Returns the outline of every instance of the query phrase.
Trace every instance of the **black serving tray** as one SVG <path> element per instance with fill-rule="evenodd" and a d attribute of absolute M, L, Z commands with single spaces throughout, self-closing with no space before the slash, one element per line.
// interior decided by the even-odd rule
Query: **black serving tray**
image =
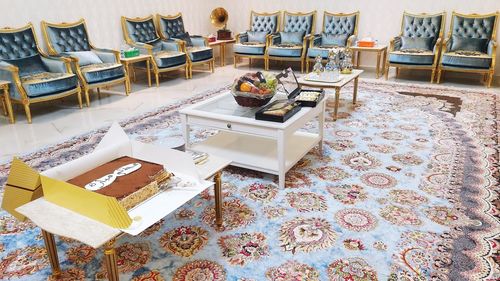
<path fill-rule="evenodd" d="M 255 119 L 258 120 L 277 122 L 283 123 L 298 112 L 301 108 L 300 104 L 299 104 L 292 100 L 276 100 L 258 110 L 255 114 Z M 294 107 L 283 115 L 281 116 L 269 114 L 266 113 L 270 108 L 274 106 L 279 103 L 284 103 L 283 107 L 284 106 L 292 104 L 294 105 Z"/>
<path fill-rule="evenodd" d="M 299 104 L 304 107 L 314 107 L 323 99 L 325 94 L 323 89 L 320 90 L 316 89 L 302 89 L 292 69 L 288 68 L 284 70 L 280 74 L 276 75 L 279 83 L 283 85 L 284 90 L 286 93 L 289 100 L 293 100 L 298 96 L 299 96 L 302 91 L 308 91 L 317 92 L 321 93 L 315 101 L 303 101 L 295 100 Z"/>

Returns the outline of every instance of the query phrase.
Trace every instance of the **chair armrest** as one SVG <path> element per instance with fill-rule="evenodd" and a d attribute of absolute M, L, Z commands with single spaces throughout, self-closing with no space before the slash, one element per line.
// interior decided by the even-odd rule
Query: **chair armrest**
<path fill-rule="evenodd" d="M 42 54 L 41 59 L 42 61 L 49 71 L 49 72 L 60 73 L 73 73 L 71 70 L 71 62 L 72 60 L 67 57 L 61 56 L 43 56 Z"/>
<path fill-rule="evenodd" d="M 271 34 L 269 42 L 269 45 L 276 45 L 281 43 L 281 37 L 280 33 L 273 33 L 275 34 Z"/>
<path fill-rule="evenodd" d="M 438 38 L 436 41 L 436 42 L 433 48 L 433 53 L 436 54 L 437 54 L 440 49 L 441 51 L 441 48 L 442 38 Z"/>
<path fill-rule="evenodd" d="M 492 40 L 490 40 L 488 44 L 487 53 L 489 56 L 493 56 L 493 54 L 496 54 L 497 45 L 498 45 L 496 41 Z"/>
<path fill-rule="evenodd" d="M 208 46 L 208 39 L 204 37 L 200 36 L 190 36 L 193 46 L 198 47 L 204 47 Z"/>
<path fill-rule="evenodd" d="M 236 43 L 239 43 L 248 42 L 248 35 L 247 31 L 243 32 L 242 32 L 236 35 Z"/>
<path fill-rule="evenodd" d="M 19 68 L 16 66 L 6 62 L 0 60 L 0 80 L 8 81 L 12 84 L 11 85 L 9 89 L 9 95 L 13 98 L 20 100 L 27 100 L 27 96 L 21 91 L 19 91 L 18 87 L 22 87 L 21 86 L 19 75 Z"/>
<path fill-rule="evenodd" d="M 349 37 L 347 40 L 346 45 L 347 48 L 354 46 L 354 45 L 357 40 L 357 35 L 354 34 L 350 36 Z"/>
<path fill-rule="evenodd" d="M 451 49 L 452 42 L 452 38 L 451 37 L 446 39 L 445 40 L 443 43 L 443 51 L 445 52 L 449 52 Z"/>
<path fill-rule="evenodd" d="M 100 48 L 96 48 L 92 49 L 101 60 L 105 63 L 119 63 L 120 59 L 120 52 L 116 51 L 116 50 Z"/>

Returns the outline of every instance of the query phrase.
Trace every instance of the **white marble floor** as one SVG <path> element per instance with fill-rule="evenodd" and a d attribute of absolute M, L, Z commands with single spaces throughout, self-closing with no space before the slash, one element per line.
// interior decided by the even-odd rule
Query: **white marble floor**
<path fill-rule="evenodd" d="M 138 72 L 137 81 L 132 84 L 132 93 L 128 97 L 124 95 L 123 88 L 119 87 L 106 92 L 102 91 L 100 100 L 96 95 L 91 95 L 91 108 L 78 109 L 76 97 L 68 98 L 62 101 L 55 101 L 32 105 L 33 124 L 27 123 L 22 107 L 18 106 L 13 107 L 17 123 L 9 124 L 6 116 L 0 115 L 0 163 L 8 161 L 15 155 L 21 155 L 60 142 L 69 138 L 89 131 L 154 109 L 232 82 L 237 77 L 249 71 L 262 70 L 262 64 L 256 63 L 252 68 L 243 62 L 236 70 L 231 64 L 223 67 L 217 67 L 214 74 L 203 72 L 194 72 L 193 79 L 185 80 L 182 72 L 169 74 L 161 80 L 160 87 L 153 86 L 148 89 L 144 73 Z M 484 89 L 478 77 L 451 77 L 447 77 L 442 85 Z M 397 81 L 428 84 L 430 73 L 418 71 L 402 71 Z M 374 79 L 375 75 L 373 69 L 367 69 L 361 77 Z M 389 80 L 396 80 L 392 71 Z M 499 91 L 498 83 L 492 90 Z M 274 70 L 278 71 L 281 66 L 275 65 Z"/>

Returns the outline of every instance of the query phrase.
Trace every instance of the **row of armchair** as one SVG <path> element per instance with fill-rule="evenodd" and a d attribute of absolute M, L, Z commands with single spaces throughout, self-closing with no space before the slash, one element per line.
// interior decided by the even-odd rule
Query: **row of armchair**
<path fill-rule="evenodd" d="M 47 44 L 48 54 L 42 51 L 32 24 L 19 28 L 0 28 L 0 80 L 10 82 L 10 101 L 23 105 L 28 123 L 32 122 L 30 104 L 76 95 L 78 99 L 79 107 L 82 108 L 82 93 L 84 93 L 86 105 L 90 107 L 90 92 L 96 90 L 99 94 L 101 88 L 112 86 L 123 83 L 127 96 L 130 91 L 129 77 L 120 59 L 120 53 L 116 50 L 97 48 L 90 41 L 84 19 L 74 23 L 50 23 L 42 21 L 42 32 Z M 186 79 L 191 78 L 194 65 L 207 64 L 212 73 L 214 69 L 213 52 L 206 39 L 200 36 L 191 36 L 185 31 L 181 13 L 174 16 L 157 15 L 155 23 L 153 15 L 142 19 L 122 17 L 123 36 L 129 45 L 138 48 L 142 54 L 151 55 L 153 68 L 158 86 L 160 73 L 176 70 L 181 68 L 185 70 Z"/>
<path fill-rule="evenodd" d="M 496 32 L 499 13 L 480 15 L 475 14 L 467 15 L 453 12 L 451 25 L 448 38 L 443 41 L 444 27 L 447 14 L 443 13 L 432 15 L 403 13 L 400 35 L 391 40 L 385 73 L 387 79 L 389 67 L 396 67 L 396 73 L 401 68 L 431 69 L 431 82 L 435 80 L 436 73 L 438 84 L 443 71 L 450 71 L 473 72 L 483 74 L 487 86 L 490 88 L 494 73 L 496 56 Z M 352 47 L 357 38 L 360 12 L 346 14 L 324 12 L 322 30 L 320 34 L 313 35 L 315 28 L 316 12 L 304 13 L 279 12 L 273 13 L 259 13 L 252 11 L 250 17 L 250 30 L 237 34 L 234 49 L 234 64 L 235 68 L 240 58 L 259 59 L 264 59 L 265 70 L 269 69 L 269 61 L 300 61 L 302 72 L 309 69 L 309 63 L 319 56 L 326 60 L 330 48 L 347 48 Z"/>

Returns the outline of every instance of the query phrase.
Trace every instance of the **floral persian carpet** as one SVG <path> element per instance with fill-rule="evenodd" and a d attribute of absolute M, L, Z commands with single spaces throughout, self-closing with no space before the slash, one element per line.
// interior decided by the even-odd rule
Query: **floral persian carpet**
<path fill-rule="evenodd" d="M 339 120 L 332 121 L 333 99 L 327 100 L 324 149 L 322 154 L 315 148 L 287 173 L 286 189 L 278 189 L 276 176 L 235 168 L 228 168 L 223 172 L 224 214 L 224 229 L 216 229 L 214 223 L 215 214 L 212 190 L 205 192 L 136 237 L 127 236 L 117 241 L 118 264 L 121 280 L 230 281 L 271 280 L 287 281 L 436 280 L 496 280 L 500 277 L 498 252 L 500 226 L 498 212 L 498 167 L 500 95 L 490 91 L 361 80 L 359 84 L 358 103 L 352 106 L 352 88 L 348 87 L 342 90 Z M 4 211 L 0 211 L 0 279 L 21 280 L 49 280 L 51 271 L 39 228 L 29 222 L 19 223 Z M 182 137 L 177 109 L 228 89 L 224 87 L 125 121 L 120 123 L 131 137 L 144 142 L 157 143 L 178 142 Z M 59 280 L 90 280 L 106 278 L 102 249 L 95 249 L 65 238 L 56 237 L 63 274 Z M 108 128 L 104 128 L 22 157 L 29 164 L 40 171 L 79 157 L 93 149 Z M 4 185 L 9 167 L 8 163 L 0 165 L 0 185 Z M 194 135 L 200 140 L 216 132 L 197 129 Z M 314 130 L 317 122 L 311 122 L 303 130 Z"/>

